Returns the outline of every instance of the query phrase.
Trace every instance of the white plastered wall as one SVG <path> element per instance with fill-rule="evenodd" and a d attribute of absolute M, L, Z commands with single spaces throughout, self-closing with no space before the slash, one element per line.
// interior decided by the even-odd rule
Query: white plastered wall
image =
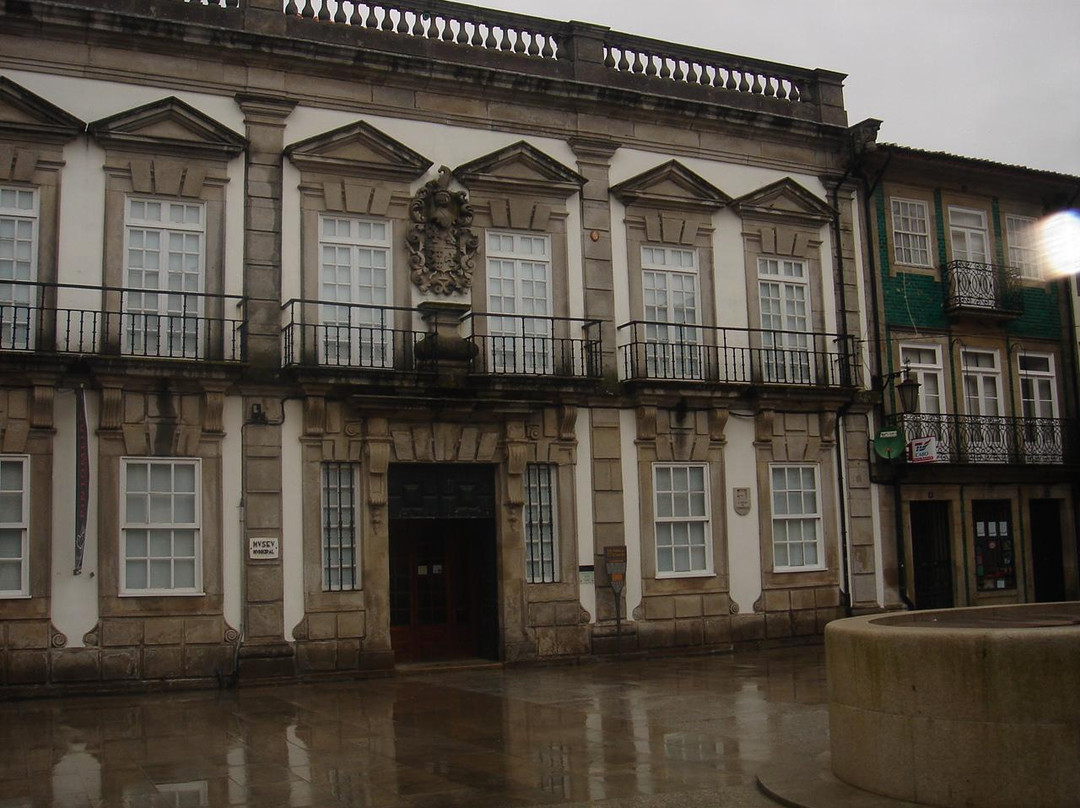
<path fill-rule="evenodd" d="M 283 516 L 281 548 L 283 585 L 283 605 L 284 635 L 287 640 L 295 640 L 292 631 L 304 617 L 303 520 L 302 446 L 300 442 L 303 414 L 301 401 L 286 401 L 283 406 L 284 420 L 281 437 L 282 451 L 281 461 L 282 473 L 282 512 Z"/>
<path fill-rule="evenodd" d="M 243 568 L 243 533 L 241 524 L 242 512 L 242 446 L 243 400 L 238 396 L 228 396 L 225 401 L 222 418 L 225 434 L 221 447 L 222 455 L 222 574 L 224 618 L 230 626 L 240 629 L 243 616 L 241 599 Z"/>
<path fill-rule="evenodd" d="M 98 541 L 98 440 L 94 426 L 98 421 L 99 397 L 92 391 L 85 392 L 90 480 L 90 492 L 87 519 L 87 533 L 81 574 L 74 575 L 75 504 L 76 500 L 76 392 L 72 389 L 57 389 L 54 400 L 53 476 L 51 602 L 53 626 L 67 637 L 67 648 L 84 647 L 83 637 L 98 623 Z"/>
<path fill-rule="evenodd" d="M 627 563 L 625 583 L 626 614 L 622 616 L 624 620 L 633 620 L 634 611 L 641 603 L 643 590 L 642 571 L 641 517 L 636 438 L 636 418 L 634 409 L 622 409 L 620 413 L 621 464 L 623 490 L 624 534 L 627 551 Z"/>
<path fill-rule="evenodd" d="M 578 566 L 591 567 L 595 564 L 595 544 L 593 526 L 594 511 L 593 506 L 591 422 L 591 410 L 582 408 L 577 411 L 575 430 L 578 442 L 577 451 L 577 462 L 575 469 L 576 539 Z M 579 577 L 580 604 L 588 612 L 592 621 L 596 621 L 596 593 L 595 586 L 582 583 Z"/>
<path fill-rule="evenodd" d="M 760 533 L 758 509 L 760 505 L 757 482 L 757 459 L 754 445 L 755 427 L 753 416 L 732 413 L 725 428 L 726 442 L 724 453 L 726 485 L 725 500 L 727 508 L 728 542 L 728 557 L 731 599 L 738 605 L 742 613 L 749 613 L 762 592 Z M 751 511 L 744 515 L 737 514 L 734 509 L 733 488 L 746 487 L 750 492 Z"/>

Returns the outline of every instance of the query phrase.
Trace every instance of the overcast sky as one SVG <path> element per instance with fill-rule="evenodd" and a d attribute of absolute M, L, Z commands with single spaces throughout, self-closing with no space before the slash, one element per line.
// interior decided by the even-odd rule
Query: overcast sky
<path fill-rule="evenodd" d="M 1080 0 L 749 0 L 471 0 L 474 4 L 555 19 L 598 23 L 619 31 L 810 68 L 826 68 L 847 74 L 845 99 L 851 124 L 872 116 L 883 120 L 880 141 L 1080 175 Z"/>

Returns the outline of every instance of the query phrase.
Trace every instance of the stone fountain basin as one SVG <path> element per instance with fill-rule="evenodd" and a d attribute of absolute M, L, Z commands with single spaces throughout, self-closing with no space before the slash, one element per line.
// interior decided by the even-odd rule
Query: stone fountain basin
<path fill-rule="evenodd" d="M 944 808 L 1026 808 L 1080 806 L 1080 602 L 966 608 L 865 616 L 836 621 L 826 626 L 826 641 L 831 758 L 834 775 L 853 786 L 893 798 Z"/>

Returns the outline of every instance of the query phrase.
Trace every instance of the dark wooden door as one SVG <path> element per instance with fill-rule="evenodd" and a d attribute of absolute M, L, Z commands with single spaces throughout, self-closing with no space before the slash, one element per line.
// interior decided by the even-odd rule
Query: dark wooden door
<path fill-rule="evenodd" d="M 493 651 L 495 570 L 494 565 L 494 522 L 486 519 L 400 519 L 390 521 L 390 573 L 391 639 L 396 661 L 401 662 L 471 658 L 491 655 Z"/>
<path fill-rule="evenodd" d="M 950 608 L 954 605 L 953 586 L 953 569 L 949 525 L 949 504 L 945 502 L 910 502 L 910 513 L 912 541 L 914 588 L 914 601 L 918 609 Z"/>
<path fill-rule="evenodd" d="M 1063 546 L 1061 526 L 1061 500 L 1051 499 L 1032 499 L 1030 505 L 1032 553 L 1035 602 L 1057 602 L 1066 600 L 1063 555 Z"/>

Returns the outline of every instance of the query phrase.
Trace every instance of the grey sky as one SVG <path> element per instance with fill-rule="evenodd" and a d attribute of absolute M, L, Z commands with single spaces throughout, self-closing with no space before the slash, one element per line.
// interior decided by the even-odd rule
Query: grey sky
<path fill-rule="evenodd" d="M 906 0 L 902 3 L 879 0 L 655 0 L 472 0 L 475 4 L 556 19 L 598 23 L 620 31 L 806 67 L 822 67 L 846 73 L 845 98 L 851 123 L 873 116 L 884 121 L 879 140 L 1080 175 L 1080 3 L 1075 0 Z"/>

